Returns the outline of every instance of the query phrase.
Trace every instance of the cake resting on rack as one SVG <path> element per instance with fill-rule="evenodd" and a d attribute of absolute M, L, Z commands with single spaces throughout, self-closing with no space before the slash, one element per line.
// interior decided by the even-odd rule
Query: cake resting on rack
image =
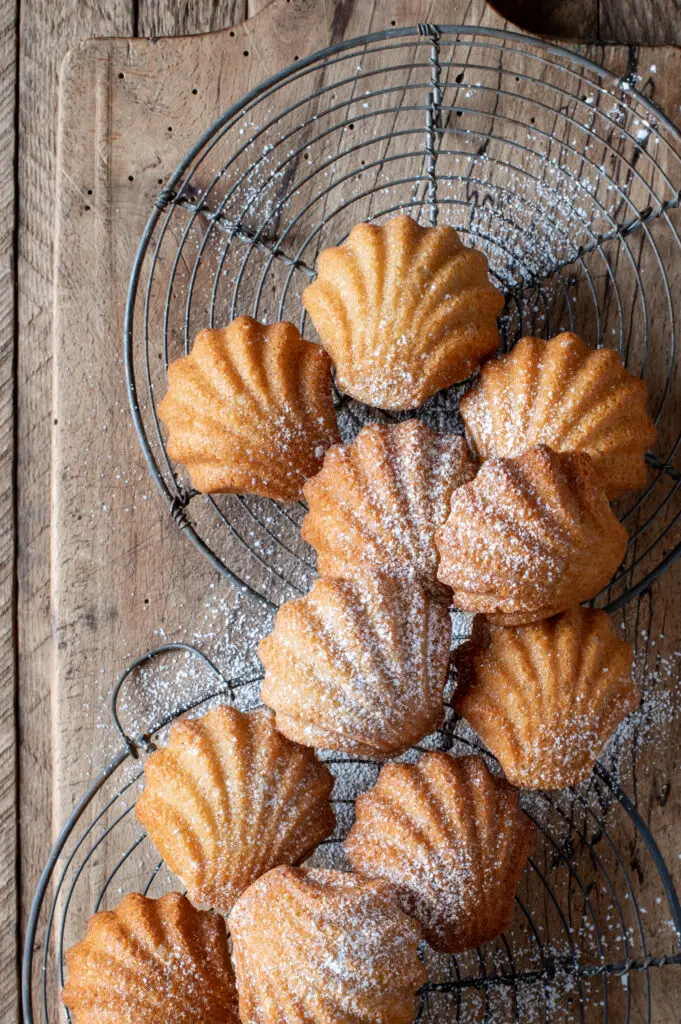
<path fill-rule="evenodd" d="M 416 992 L 426 980 L 426 970 L 416 954 L 421 934 L 417 923 L 399 908 L 390 884 L 332 870 L 277 868 L 260 879 L 238 901 L 229 918 L 239 992 L 239 1011 L 242 1024 L 314 1024 L 325 1021 L 335 1024 L 410 1024 L 417 1011 Z"/>
<path fill-rule="evenodd" d="M 113 911 L 100 911 L 90 918 L 85 939 L 67 952 L 69 978 L 63 990 L 63 1001 L 78 1024 L 128 1024 L 133 1021 L 150 1024 L 239 1024 L 235 978 L 230 958 L 225 921 L 220 915 L 194 908 L 188 899 L 178 893 L 169 893 L 157 900 L 130 892 Z"/>
<path fill-rule="evenodd" d="M 451 226 L 422 227 L 409 216 L 399 215 L 381 224 L 357 224 L 339 247 L 324 250 L 319 257 L 317 279 L 303 292 L 303 302 L 336 369 L 336 379 L 341 390 L 365 404 L 387 410 L 413 410 L 432 394 L 473 374 L 483 360 L 498 349 L 500 342 L 497 319 L 504 306 L 504 296 L 489 282 L 487 258 L 480 251 L 466 247 Z"/>
<path fill-rule="evenodd" d="M 613 634 L 608 614 L 593 609 L 577 607 L 534 625 L 507 627 L 492 624 L 479 615 L 475 620 L 471 640 L 456 650 L 457 684 L 453 700 L 454 709 L 470 723 L 499 762 L 508 780 L 520 788 L 551 790 L 575 785 L 590 775 L 598 755 L 623 718 L 638 704 L 638 694 L 632 679 L 633 650 L 627 642 Z"/>
<path fill-rule="evenodd" d="M 451 623 L 446 604 L 429 593 L 419 582 L 409 583 L 386 574 L 373 572 L 355 580 L 318 579 L 306 597 L 284 604 L 278 612 L 273 633 L 262 641 L 258 651 L 266 671 L 260 696 L 275 711 L 277 728 L 295 742 L 383 760 L 402 753 L 439 727 L 444 717 L 444 691 L 449 666 Z"/>
<path fill-rule="evenodd" d="M 136 805 L 136 813 L 170 869 L 183 881 L 193 901 L 228 913 L 238 897 L 258 877 L 279 864 L 298 864 L 335 830 L 335 818 L 329 802 L 334 779 L 327 767 L 320 763 L 312 750 L 287 740 L 274 726 L 274 715 L 262 708 L 247 714 L 223 705 L 196 719 L 182 720 L 172 727 L 167 745 L 147 758 L 144 767 L 145 788 Z"/>
<path fill-rule="evenodd" d="M 559 454 L 544 446 L 536 446 L 517 458 L 491 459 L 484 463 L 475 479 L 452 493 L 450 516 L 435 535 L 441 558 L 438 579 L 452 587 L 455 605 L 466 612 L 484 612 L 493 621 L 509 625 L 536 622 L 593 597 L 610 582 L 626 551 L 627 531 L 614 516 L 589 455 L 573 452 Z"/>
<path fill-rule="evenodd" d="M 304 485 L 304 494 L 310 508 L 302 524 L 302 535 L 316 551 L 319 574 L 334 578 L 357 578 L 370 569 L 380 569 L 405 579 L 419 581 L 430 590 L 441 593 L 444 587 L 437 580 L 438 553 L 435 543 L 435 531 L 448 515 L 452 492 L 475 476 L 476 466 L 464 438 L 436 433 L 416 418 L 392 426 L 372 424 L 362 428 L 352 444 L 334 446 L 327 451 L 321 471 Z"/>
<path fill-rule="evenodd" d="M 656 429 L 646 410 L 646 384 L 626 370 L 616 352 L 605 348 L 592 350 L 574 333 L 561 333 L 547 342 L 531 337 L 522 338 L 509 353 L 487 362 L 482 368 L 479 380 L 461 400 L 460 409 L 472 446 L 481 459 L 513 457 L 540 443 L 558 452 L 581 451 L 590 456 L 607 496 L 612 499 L 626 491 L 644 487 L 647 473 L 644 456 L 656 439 Z"/>
<path fill-rule="evenodd" d="M 395 888 L 401 907 L 421 924 L 425 938 L 437 951 L 455 953 L 481 945 L 499 936 L 510 922 L 517 885 L 534 842 L 534 826 L 520 808 L 518 790 L 491 774 L 482 758 L 471 756 L 456 758 L 438 751 L 425 754 L 415 765 L 392 763 L 382 768 L 377 785 L 356 800 L 356 822 L 344 844 L 353 868 L 365 876 L 382 878 Z"/>
<path fill-rule="evenodd" d="M 340 440 L 332 398 L 330 359 L 320 347 L 305 340 L 292 324 L 284 322 L 266 326 L 247 316 L 240 316 L 224 330 L 210 329 L 199 332 L 190 354 L 171 363 L 168 369 L 168 392 L 159 405 L 159 415 L 168 429 L 167 453 L 187 469 L 194 487 L 201 492 L 254 494 L 287 501 L 299 500 L 305 479 L 318 471 L 326 448 Z"/>

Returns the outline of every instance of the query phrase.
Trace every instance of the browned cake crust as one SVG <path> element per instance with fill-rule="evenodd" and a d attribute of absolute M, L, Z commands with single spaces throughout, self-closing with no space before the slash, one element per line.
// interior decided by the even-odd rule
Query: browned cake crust
<path fill-rule="evenodd" d="M 416 1013 L 416 992 L 426 980 L 426 971 L 416 955 L 420 935 L 419 926 L 399 909 L 390 886 L 336 871 L 277 868 L 265 875 L 240 898 L 229 917 L 239 991 L 239 1011 L 242 1024 L 362 1024 L 410 1024 Z"/>
<path fill-rule="evenodd" d="M 644 456 L 656 440 L 656 430 L 646 410 L 647 389 L 644 381 L 627 372 L 616 352 L 608 349 L 591 350 L 576 334 L 562 333 L 547 342 L 531 337 L 522 338 L 510 353 L 490 361 L 482 369 L 478 383 L 461 399 L 460 408 L 468 435 L 481 459 L 518 456 L 536 444 L 546 444 L 556 451 L 582 451 L 590 455 L 605 491 L 611 499 L 628 490 L 644 487 L 647 473 Z"/>
<path fill-rule="evenodd" d="M 476 468 L 465 440 L 457 436 L 438 434 L 418 420 L 413 419 L 393 426 L 371 424 L 361 430 L 352 444 L 333 446 L 326 454 L 321 471 L 305 484 L 304 493 L 310 509 L 302 524 L 302 535 L 317 551 L 317 568 L 321 575 L 338 578 L 353 578 L 369 569 L 385 569 L 406 579 L 418 579 L 429 589 L 439 592 L 445 590 L 436 579 L 438 556 L 434 541 L 435 531 L 447 518 L 452 490 L 475 477 Z"/>
<path fill-rule="evenodd" d="M 67 952 L 69 978 L 61 997 L 78 1024 L 238 1024 L 236 985 L 228 948 L 225 922 L 219 915 L 195 909 L 180 893 L 170 893 L 156 900 L 134 893 L 126 896 L 114 911 L 98 912 L 89 919 L 85 939 Z"/>
<path fill-rule="evenodd" d="M 579 607 L 531 626 L 502 627 L 488 623 L 483 617 L 476 618 L 471 639 L 455 652 L 458 680 L 452 705 L 472 726 L 499 761 L 510 783 L 525 789 L 556 789 L 573 785 L 588 777 L 602 748 L 622 719 L 637 705 L 638 695 L 632 679 L 633 650 L 630 645 L 613 634 L 607 613 Z"/>
<path fill-rule="evenodd" d="M 262 641 L 258 651 L 265 670 L 261 699 L 276 712 L 277 728 L 296 742 L 384 759 L 407 749 L 441 724 L 444 714 L 443 692 L 448 672 L 451 624 L 447 608 L 417 583 L 407 584 L 385 574 L 369 574 L 356 581 L 318 579 L 306 597 L 284 604 L 278 612 L 273 633 Z"/>
<path fill-rule="evenodd" d="M 224 329 L 203 330 L 197 335 L 191 354 L 170 364 L 168 371 L 168 391 L 157 409 L 168 430 L 167 450 L 171 457 L 185 466 L 196 490 L 207 493 L 251 493 L 293 502 L 301 497 L 304 480 L 319 470 L 326 448 L 340 440 L 333 406 L 329 357 L 318 345 L 306 341 L 292 324 L 284 322 L 266 326 L 247 316 L 240 316 Z"/>
<path fill-rule="evenodd" d="M 171 730 L 167 745 L 145 759 L 145 788 L 136 805 L 136 812 L 169 868 L 183 881 L 193 901 L 228 913 L 236 899 L 257 877 L 279 864 L 297 864 L 307 857 L 334 830 L 335 818 L 328 800 L 335 780 L 327 768 L 319 762 L 312 750 L 289 741 L 274 728 L 274 716 L 266 708 L 244 714 L 231 707 L 218 707 L 200 718 L 180 721 Z"/>
<path fill-rule="evenodd" d="M 337 381 L 342 390 L 358 400 L 383 409 L 402 410 L 415 408 L 437 391 L 469 376 L 500 344 L 497 319 L 505 304 L 502 294 L 489 283 L 487 258 L 480 252 L 464 246 L 455 230 L 448 226 L 422 227 L 409 217 L 401 214 L 381 225 L 363 223 L 354 227 L 342 245 L 322 251 L 318 261 L 318 278 L 303 292 L 303 303 L 335 365 Z"/>
<path fill-rule="evenodd" d="M 556 453 L 544 446 L 536 446 L 518 458 L 492 459 L 484 463 L 475 479 L 452 493 L 450 518 L 435 535 L 441 558 L 438 578 L 453 589 L 455 605 L 466 612 L 484 612 L 491 620 L 508 625 L 528 623 L 550 616 L 595 596 L 612 578 L 626 551 L 627 530 L 614 516 L 589 456 L 581 453 Z"/>
<path fill-rule="evenodd" d="M 535 828 L 520 808 L 517 791 L 489 771 L 481 757 L 454 758 L 439 751 L 427 754 L 414 765 L 392 763 L 383 767 L 376 786 L 356 801 L 356 821 L 344 845 L 354 869 L 372 877 L 380 877 L 395 886 L 402 909 L 419 921 L 428 942 L 438 951 L 455 953 L 481 945 L 502 933 L 510 922 L 517 885 L 534 842 Z"/>

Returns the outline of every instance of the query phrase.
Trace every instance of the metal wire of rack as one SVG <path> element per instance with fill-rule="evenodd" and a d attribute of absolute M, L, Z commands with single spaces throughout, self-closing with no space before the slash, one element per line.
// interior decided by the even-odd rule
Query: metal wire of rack
<path fill-rule="evenodd" d="M 567 792 L 534 794 L 523 807 L 538 828 L 539 840 L 518 893 L 511 926 L 499 940 L 471 953 L 447 957 L 423 950 L 431 978 L 420 992 L 419 1021 L 533 1022 L 653 1020 L 655 977 L 661 968 L 681 964 L 681 905 L 671 877 L 656 842 L 634 805 L 607 771 L 599 764 L 589 785 Z M 142 758 L 180 715 L 199 713 L 221 701 L 249 707 L 253 698 L 243 696 L 260 681 L 258 675 L 228 679 L 202 651 L 178 642 L 150 651 L 127 668 L 113 689 L 110 708 L 122 745 L 75 807 L 57 839 L 38 886 L 27 929 L 23 973 L 24 1020 L 29 1024 L 49 1024 L 58 1017 L 58 993 L 65 979 L 65 950 L 82 936 L 86 916 L 116 905 L 128 890 L 155 896 L 178 886 L 133 815 L 143 773 Z M 146 728 L 133 731 L 122 720 L 121 704 L 132 718 L 128 688 L 157 659 L 179 654 L 196 663 L 206 683 L 203 692 L 160 712 Z M 376 781 L 378 762 L 329 753 L 322 756 L 337 779 L 332 801 L 338 822 L 337 830 L 314 857 L 324 866 L 343 867 L 342 842 L 351 823 L 355 796 Z M 458 753 L 481 749 L 452 711 L 439 731 L 406 757 L 435 747 Z M 637 872 L 647 878 L 648 897 L 666 901 L 670 916 L 667 935 L 649 935 Z M 636 871 L 624 849 L 630 849 L 637 847 Z"/>
<path fill-rule="evenodd" d="M 140 244 L 131 279 L 126 313 L 125 362 L 133 420 L 150 470 L 177 524 L 219 571 L 272 606 L 309 589 L 315 560 L 298 535 L 304 507 L 247 496 L 197 494 L 168 455 L 155 404 L 165 391 L 168 361 L 189 351 L 195 332 L 247 312 L 263 320 L 288 319 L 308 328 L 299 295 L 312 276 L 318 251 L 341 241 L 353 223 L 406 211 L 433 224 L 446 221 L 489 256 L 491 273 L 508 299 L 502 328 L 505 348 L 526 332 L 547 337 L 562 328 L 578 331 L 590 344 L 615 346 L 631 371 L 646 378 L 659 435 L 645 492 L 617 505 L 631 533 L 626 560 L 598 602 L 612 610 L 639 593 L 681 553 L 681 436 L 673 399 L 681 371 L 677 342 L 681 139 L 679 131 L 637 86 L 635 75 L 622 78 L 563 48 L 519 34 L 477 27 L 423 25 L 381 32 L 337 45 L 291 65 L 247 94 L 203 135 L 159 193 Z M 466 382 L 432 398 L 416 413 L 438 429 L 462 432 L 457 403 Z M 336 393 L 341 435 L 350 439 L 366 421 L 397 419 Z"/>

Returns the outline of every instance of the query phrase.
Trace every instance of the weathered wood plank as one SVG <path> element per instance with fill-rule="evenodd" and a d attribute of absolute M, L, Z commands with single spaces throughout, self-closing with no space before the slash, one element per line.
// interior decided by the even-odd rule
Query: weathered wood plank
<path fill-rule="evenodd" d="M 14 593 L 14 567 L 15 549 L 13 492 L 14 470 L 14 336 L 16 307 L 14 247 L 15 227 L 15 129 L 17 66 L 16 61 L 16 2 L 3 4 L 0 13 L 0 682 L 0 1019 L 8 1024 L 18 1021 L 17 963 L 18 953 L 17 916 L 18 912 L 16 796 L 17 792 L 15 703 L 16 699 Z"/>
<path fill-rule="evenodd" d="M 681 7 L 678 0 L 646 0 L 640 3 L 617 0 L 598 0 L 598 39 L 611 42 L 656 45 L 681 45 Z"/>
<path fill-rule="evenodd" d="M 51 699 L 52 653 L 50 609 L 50 521 L 52 406 L 51 402 L 54 210 L 54 195 L 59 67 L 66 51 L 79 40 L 94 35 L 130 35 L 134 24 L 131 0 L 119 0 L 103 5 L 93 0 L 66 0 L 58 5 L 38 0 L 21 9 L 18 165 L 19 184 L 17 273 L 19 290 L 17 372 L 18 404 L 16 414 L 17 458 L 17 581 L 19 733 L 21 888 L 22 923 L 26 919 L 36 884 L 50 847 L 52 827 L 53 764 Z M 10 16 L 10 7 L 4 4 L 3 15 Z"/>
<path fill-rule="evenodd" d="M 163 0 L 157 3 L 152 0 L 138 0 L 137 36 L 145 37 L 178 36 L 211 32 L 242 23 L 251 14 L 256 13 L 252 0 L 250 6 L 247 0 L 200 0 L 190 3 L 179 0 Z"/>

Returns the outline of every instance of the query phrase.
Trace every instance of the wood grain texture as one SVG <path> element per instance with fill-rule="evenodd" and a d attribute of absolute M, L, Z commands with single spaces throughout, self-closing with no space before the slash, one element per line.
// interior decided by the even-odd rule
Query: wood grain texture
<path fill-rule="evenodd" d="M 645 2 L 622 2 L 622 0 L 598 0 L 598 38 L 603 41 L 629 42 L 633 44 L 665 45 L 670 44 L 681 45 L 681 0 L 645 0 Z"/>
<path fill-rule="evenodd" d="M 15 177 L 16 49 L 16 3 L 5 3 L 0 10 L 0 727 L 0 1020 L 9 1024 L 19 1020 L 18 995 L 16 981 L 18 957 L 17 942 L 18 898 L 17 876 L 16 765 L 14 571 L 15 547 L 13 493 L 14 457 L 14 370 L 15 282 L 14 244 L 15 230 Z"/>
<path fill-rule="evenodd" d="M 250 4 L 245 0 L 178 0 L 163 0 L 157 3 L 152 0 L 138 0 L 137 35 L 144 37 L 177 36 L 211 32 L 242 23 L 252 13 L 257 13 L 252 0 Z"/>
<path fill-rule="evenodd" d="M 73 0 L 58 5 L 40 0 L 22 6 L 20 48 L 19 128 L 17 166 L 20 184 L 18 212 L 19 221 L 17 263 L 18 291 L 17 405 L 16 416 L 17 456 L 17 585 L 19 732 L 19 781 L 21 796 L 19 835 L 21 854 L 21 903 L 23 928 L 39 875 L 51 846 L 53 801 L 52 696 L 49 683 L 52 673 L 52 641 L 50 611 L 50 515 L 52 412 L 52 341 L 54 204 L 59 66 L 69 46 L 91 35 L 130 34 L 133 27 L 132 4 L 126 0 L 101 4 L 92 0 Z"/>

